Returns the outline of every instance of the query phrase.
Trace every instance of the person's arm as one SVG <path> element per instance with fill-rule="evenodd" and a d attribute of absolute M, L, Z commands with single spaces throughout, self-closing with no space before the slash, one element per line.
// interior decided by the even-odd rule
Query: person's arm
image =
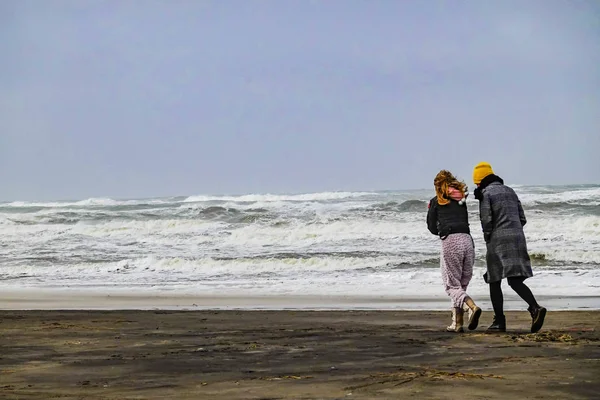
<path fill-rule="evenodd" d="M 525 226 L 527 222 L 523 208 L 520 201 L 517 197 L 518 207 L 518 209 L 520 221 L 522 226 Z"/>
<path fill-rule="evenodd" d="M 488 195 L 482 194 L 482 198 L 479 205 L 480 211 L 480 218 L 485 242 L 489 243 L 493 229 L 493 215 L 491 205 L 491 201 Z"/>
<path fill-rule="evenodd" d="M 437 226 L 437 218 L 438 220 L 437 211 L 437 203 L 435 203 L 433 198 L 429 203 L 428 208 L 427 221 L 427 225 L 428 229 L 432 234 L 437 235 L 439 234 Z"/>

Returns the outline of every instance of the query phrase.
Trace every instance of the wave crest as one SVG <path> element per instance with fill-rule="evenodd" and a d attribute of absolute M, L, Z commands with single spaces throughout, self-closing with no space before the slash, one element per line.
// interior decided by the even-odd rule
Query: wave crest
<path fill-rule="evenodd" d="M 209 196 L 203 195 L 191 196 L 182 201 L 186 203 L 195 202 L 211 202 L 215 201 L 228 202 L 239 202 L 243 203 L 266 202 L 297 201 L 316 201 L 339 200 L 347 198 L 354 198 L 375 195 L 377 193 L 365 192 L 324 192 L 320 193 L 315 193 L 288 195 L 260 194 L 254 194 L 235 196 Z"/>

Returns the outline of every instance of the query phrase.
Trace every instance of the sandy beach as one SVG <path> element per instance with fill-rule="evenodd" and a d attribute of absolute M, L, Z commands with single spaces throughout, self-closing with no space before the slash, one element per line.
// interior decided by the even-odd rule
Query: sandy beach
<path fill-rule="evenodd" d="M 508 312 L 508 333 L 490 335 L 482 332 L 493 316 L 490 312 L 484 313 L 479 330 L 462 334 L 445 333 L 442 328 L 448 320 L 448 312 L 416 311 L 261 311 L 71 310 L 5 310 L 0 312 L 0 399 L 11 399 L 375 399 L 417 398 L 422 399 L 496 399 L 517 398 L 540 399 L 592 399 L 600 397 L 600 313 L 596 311 L 572 311 L 550 312 L 543 330 L 536 335 L 528 334 L 529 316 L 524 312 Z"/>

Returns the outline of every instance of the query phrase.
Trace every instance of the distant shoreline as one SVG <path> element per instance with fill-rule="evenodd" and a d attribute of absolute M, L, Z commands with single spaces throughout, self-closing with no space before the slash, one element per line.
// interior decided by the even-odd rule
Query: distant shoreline
<path fill-rule="evenodd" d="M 124 310 L 128 309 L 145 310 L 157 309 L 170 310 L 353 310 L 444 310 L 449 309 L 449 300 L 442 296 L 420 296 L 314 295 L 292 295 L 214 294 L 190 294 L 173 292 L 149 291 L 137 293 L 125 290 L 89 291 L 61 289 L 29 289 L 6 289 L 0 292 L 0 310 Z M 538 296 L 538 301 L 551 310 L 600 310 L 600 296 Z M 510 310 L 526 310 L 526 305 L 517 297 L 507 292 L 505 309 Z M 487 296 L 476 298 L 477 302 L 485 309 L 492 310 Z"/>

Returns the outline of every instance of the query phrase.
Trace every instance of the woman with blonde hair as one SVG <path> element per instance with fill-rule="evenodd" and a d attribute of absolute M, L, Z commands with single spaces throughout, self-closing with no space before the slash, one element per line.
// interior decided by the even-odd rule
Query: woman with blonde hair
<path fill-rule="evenodd" d="M 441 170 L 434 179 L 436 196 L 430 200 L 428 209 L 427 222 L 428 228 L 431 233 L 440 237 L 442 241 L 442 247 L 440 260 L 442 277 L 446 292 L 452 301 L 452 324 L 446 328 L 447 331 L 458 332 L 463 332 L 464 311 L 468 312 L 468 329 L 473 330 L 477 328 L 482 311 L 466 292 L 468 286 L 472 277 L 474 260 L 474 244 L 470 233 L 466 200 L 468 193 L 465 183 L 457 180 L 452 173 L 446 170 Z"/>

